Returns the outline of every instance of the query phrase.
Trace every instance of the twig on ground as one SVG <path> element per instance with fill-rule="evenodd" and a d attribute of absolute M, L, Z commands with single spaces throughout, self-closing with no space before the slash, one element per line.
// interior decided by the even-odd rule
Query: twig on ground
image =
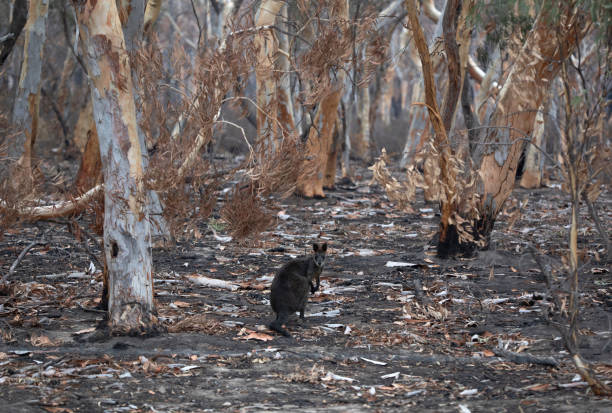
<path fill-rule="evenodd" d="M 191 275 L 186 278 L 197 284 L 202 285 L 207 287 L 216 288 L 226 289 L 232 291 L 239 289 L 239 285 L 223 280 L 219 279 L 215 279 L 199 275 Z"/>
<path fill-rule="evenodd" d="M 2 282 L 6 281 L 10 275 L 11 276 L 14 273 L 17 267 L 23 259 L 30 249 L 31 250 L 34 246 L 41 245 L 46 245 L 47 243 L 46 241 L 42 240 L 36 240 L 34 241 L 33 241 L 28 245 L 26 247 L 20 254 L 11 266 L 8 273 L 2 278 Z"/>

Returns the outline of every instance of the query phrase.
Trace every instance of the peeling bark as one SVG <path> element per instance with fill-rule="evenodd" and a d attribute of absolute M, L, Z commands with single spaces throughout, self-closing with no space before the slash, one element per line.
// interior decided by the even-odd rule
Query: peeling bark
<path fill-rule="evenodd" d="M 460 0 L 448 0 L 443 18 L 443 35 L 447 60 L 448 74 L 448 80 L 446 93 L 442 108 L 442 120 L 446 131 L 450 133 L 455 116 L 457 106 L 462 86 L 462 72 L 460 60 L 459 48 L 457 44 L 457 23 L 459 16 Z"/>
<path fill-rule="evenodd" d="M 370 116 L 371 102 L 370 91 L 369 84 L 365 84 L 361 89 L 361 98 L 359 104 L 359 120 L 361 125 L 359 144 L 357 147 L 357 155 L 362 159 L 368 161 L 370 160 L 371 141 L 370 142 L 371 128 Z"/>
<path fill-rule="evenodd" d="M 426 98 L 426 89 L 417 83 L 413 86 L 412 101 L 413 105 L 412 112 L 412 117 L 407 134 L 400 167 L 405 167 L 412 161 L 417 154 L 421 153 L 425 144 L 429 140 L 430 134 L 430 122 L 427 116 L 427 108 L 421 104 Z M 424 194 L 425 200 L 429 202 L 433 202 L 438 200 L 435 178 L 430 172 L 431 160 L 427 166 L 427 159 L 424 166 L 428 170 L 424 171 L 427 187 Z M 442 13 L 436 10 L 432 2 L 429 2 L 424 5 L 424 11 L 430 19 L 437 23 L 433 37 L 435 39 L 442 37 Z M 445 77 L 437 74 L 442 68 L 444 61 L 440 53 L 433 53 L 430 59 L 434 74 L 434 79 L 438 79 L 440 84 L 436 81 L 434 82 L 441 90 L 445 89 L 440 85 L 447 81 Z M 422 72 L 422 64 L 420 60 L 419 55 L 415 47 L 411 47 L 409 56 L 411 61 L 419 72 Z"/>
<path fill-rule="evenodd" d="M 102 182 L 102 167 L 100 155 L 100 150 L 97 132 L 93 117 L 92 106 L 90 102 L 82 113 L 84 114 L 83 123 L 88 126 L 83 131 L 86 138 L 86 143 L 82 153 L 81 163 L 75 181 L 75 187 L 78 193 L 82 193 L 88 190 L 97 184 Z M 74 130 L 76 134 L 77 129 Z"/>
<path fill-rule="evenodd" d="M 327 164 L 336 162 L 335 156 L 336 152 L 332 152 L 333 134 L 337 115 L 337 111 L 342 95 L 343 88 L 340 88 L 325 97 L 320 103 L 317 110 L 306 144 L 306 151 L 311 156 L 305 161 L 307 170 L 313 170 L 316 172 L 314 177 L 305 181 L 299 181 L 297 190 L 302 195 L 309 198 L 316 197 L 325 198 L 323 187 L 330 185 L 330 179 L 325 180 L 325 170 L 329 171 L 332 167 Z"/>
<path fill-rule="evenodd" d="M 277 71 L 279 67 L 279 39 L 273 28 L 264 28 L 274 25 L 277 17 L 280 13 L 284 3 L 279 0 L 263 0 L 259 8 L 255 24 L 259 29 L 255 35 L 254 42 L 258 54 L 257 58 L 256 73 L 257 129 L 257 140 L 266 147 L 266 153 L 277 147 L 277 140 L 281 137 L 283 131 L 278 128 L 285 128 L 285 123 L 277 117 L 281 112 L 279 105 L 280 95 L 279 75 Z M 287 104 L 287 97 L 283 95 L 283 104 Z M 288 116 L 289 112 L 285 109 L 283 115 Z M 265 137 L 269 138 L 267 142 L 262 141 Z"/>
<path fill-rule="evenodd" d="M 420 56 L 424 81 L 425 97 L 425 104 L 428 110 L 429 115 L 429 119 L 434 129 L 435 134 L 434 143 L 435 147 L 441 149 L 440 158 L 441 162 L 445 163 L 445 157 L 444 152 L 449 150 L 447 133 L 436 101 L 436 90 L 433 77 L 434 70 L 423 32 L 416 13 L 416 5 L 414 0 L 406 0 L 406 6 L 408 13 L 410 25 L 412 30 L 416 47 Z M 445 171 L 447 167 L 441 167 L 440 170 Z"/>
<path fill-rule="evenodd" d="M 513 189 L 517 166 L 521 153 L 533 134 L 536 115 L 553 81 L 557 75 L 563 61 L 569 56 L 586 33 L 586 18 L 574 4 L 560 4 L 558 23 L 552 25 L 548 7 L 543 9 L 537 19 L 512 67 L 511 71 L 501 91 L 497 106 L 489 121 L 490 127 L 482 144 L 476 148 L 474 159 L 479 166 L 479 172 L 482 183 L 482 203 L 480 209 L 481 220 L 475 224 L 475 236 L 488 240 L 496 217 Z"/>
<path fill-rule="evenodd" d="M 152 28 L 159 16 L 162 4 L 163 4 L 163 0 L 148 0 L 146 5 L 144 17 L 143 30 L 146 37 L 152 33 Z"/>
<path fill-rule="evenodd" d="M 97 128 L 105 186 L 104 248 L 109 280 L 109 327 L 112 334 L 147 334 L 157 331 L 158 325 L 154 313 L 150 226 L 148 218 L 147 193 L 143 184 L 143 160 L 137 125 L 131 71 L 116 3 L 90 0 L 85 3 L 73 1 L 77 13 L 84 55 L 90 76 L 94 118 Z"/>
<path fill-rule="evenodd" d="M 532 144 L 528 145 L 526 149 L 524 168 L 523 169 L 520 184 L 521 187 L 530 189 L 535 188 L 539 188 L 541 185 L 543 160 L 540 151 L 542 147 L 545 129 L 544 111 L 545 107 L 541 106 L 536 116 L 533 134 Z"/>
<path fill-rule="evenodd" d="M 337 157 L 337 147 L 334 143 L 333 137 L 340 101 L 343 94 L 345 75 L 345 71 L 339 70 L 336 76 L 336 88 L 323 98 L 319 104 L 313 121 L 313 125 L 310 129 L 306 146 L 307 156 L 305 170 L 312 170 L 316 173 L 313 178 L 298 179 L 297 185 L 297 192 L 304 197 L 325 197 L 323 187 L 333 187 L 335 180 L 335 176 Z M 349 8 L 348 0 L 340 0 L 335 13 L 341 20 L 348 21 L 349 16 L 348 12 Z"/>
<path fill-rule="evenodd" d="M 34 221 L 43 220 L 65 216 L 77 213 L 85 208 L 98 193 L 103 189 L 103 185 L 98 185 L 72 200 L 61 201 L 51 205 L 23 208 L 18 211 L 21 219 L 32 222 Z"/>
<path fill-rule="evenodd" d="M 22 129 L 22 133 L 17 136 L 15 142 L 9 146 L 8 154 L 10 158 L 19 160 L 19 164 L 25 174 L 31 174 L 31 163 L 33 146 L 37 138 L 38 128 L 43 50 L 46 37 L 46 29 L 49 0 L 30 0 L 28 20 L 24 29 L 25 33 L 24 55 L 21 69 L 21 73 L 13 110 L 13 124 Z"/>

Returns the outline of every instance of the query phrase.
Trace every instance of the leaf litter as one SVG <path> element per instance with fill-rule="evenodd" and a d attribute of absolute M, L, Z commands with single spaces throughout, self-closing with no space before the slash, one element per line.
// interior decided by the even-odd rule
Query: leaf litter
<path fill-rule="evenodd" d="M 275 226 L 251 244 L 236 244 L 225 234 L 202 222 L 201 237 L 189 242 L 179 240 L 175 249 L 155 249 L 155 298 L 159 317 L 168 329 L 168 334 L 151 338 L 118 337 L 85 345 L 78 340 L 92 332 L 104 315 L 98 311 L 102 274 L 62 224 L 48 223 L 49 245 L 34 247 L 15 270 L 8 293 L 0 296 L 0 383 L 4 402 L 13 407 L 28 399 L 28 409 L 54 411 L 200 411 L 201 402 L 214 411 L 226 411 L 228 406 L 245 411 L 258 410 L 257 406 L 322 406 L 311 398 L 326 400 L 325 407 L 359 405 L 359 409 L 441 411 L 515 410 L 519 403 L 526 412 L 541 404 L 557 411 L 579 404 L 590 411 L 608 411 L 611 402 L 589 396 L 586 384 L 576 377 L 571 361 L 541 315 L 548 307 L 538 269 L 526 249 L 532 243 L 549 255 L 554 275 L 561 277 L 568 209 L 563 207 L 565 196 L 554 188 L 515 193 L 516 199 L 530 198 L 519 216 L 503 213 L 492 236 L 496 249 L 469 260 L 438 261 L 429 242 L 435 233 L 434 207 L 416 203 L 412 212 L 398 214 L 380 188 L 373 186 L 366 195 L 343 189 L 330 191 L 327 200 L 283 199 Z M 309 297 L 305 321 L 293 317 L 288 324 L 293 340 L 278 336 L 265 327 L 274 318 L 268 302 L 270 284 L 278 268 L 290 258 L 310 252 L 310 243 L 320 237 L 330 243 L 329 259 L 321 278 L 322 289 Z M 595 257 L 597 236 L 591 224 L 580 237 L 588 259 L 583 264 L 583 318 L 581 324 L 584 355 L 594 362 L 596 373 L 610 383 L 612 377 L 609 318 L 611 288 L 608 268 Z M 7 272 L 14 259 L 39 231 L 26 225 L 22 231 L 8 231 L 0 244 L 0 271 Z M 601 215 L 611 219 L 610 194 L 602 194 Z M 553 366 L 538 363 L 552 356 L 558 363 Z M 270 394 L 286 395 L 270 404 Z M 533 357 L 528 363 L 517 356 Z M 358 184 L 364 187 L 371 175 Z"/>

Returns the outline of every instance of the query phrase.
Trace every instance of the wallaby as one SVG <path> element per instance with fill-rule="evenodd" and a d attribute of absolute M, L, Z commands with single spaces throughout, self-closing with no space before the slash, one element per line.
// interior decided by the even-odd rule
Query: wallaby
<path fill-rule="evenodd" d="M 326 260 L 327 243 L 320 244 L 313 243 L 313 254 L 308 256 L 300 257 L 287 263 L 282 267 L 274 278 L 271 287 L 270 302 L 273 310 L 277 315 L 276 319 L 268 326 L 273 330 L 290 337 L 289 332 L 282 327 L 287 321 L 290 314 L 299 311 L 301 319 L 304 319 L 304 312 L 307 300 L 308 290 L 313 293 L 319 289 L 320 285 L 320 275 Z"/>

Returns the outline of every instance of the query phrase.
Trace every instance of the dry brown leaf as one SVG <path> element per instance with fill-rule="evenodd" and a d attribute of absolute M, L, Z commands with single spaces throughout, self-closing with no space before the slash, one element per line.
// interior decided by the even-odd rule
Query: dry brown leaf
<path fill-rule="evenodd" d="M 192 306 L 188 303 L 183 301 L 174 301 L 173 304 L 178 307 L 181 308 L 186 308 Z"/>
<path fill-rule="evenodd" d="M 38 347 L 41 346 L 52 346 L 57 345 L 50 338 L 44 335 L 40 335 L 38 336 L 33 335 L 30 339 L 31 344 Z"/>
<path fill-rule="evenodd" d="M 260 283 L 255 283 L 251 281 L 245 281 L 247 282 L 242 282 L 237 284 L 243 289 L 251 289 L 255 290 L 262 291 L 268 288 L 266 284 Z"/>
<path fill-rule="evenodd" d="M 274 337 L 270 335 L 264 333 L 250 332 L 248 335 L 239 337 L 240 340 L 247 340 L 252 339 L 262 341 L 270 341 L 274 339 Z"/>

